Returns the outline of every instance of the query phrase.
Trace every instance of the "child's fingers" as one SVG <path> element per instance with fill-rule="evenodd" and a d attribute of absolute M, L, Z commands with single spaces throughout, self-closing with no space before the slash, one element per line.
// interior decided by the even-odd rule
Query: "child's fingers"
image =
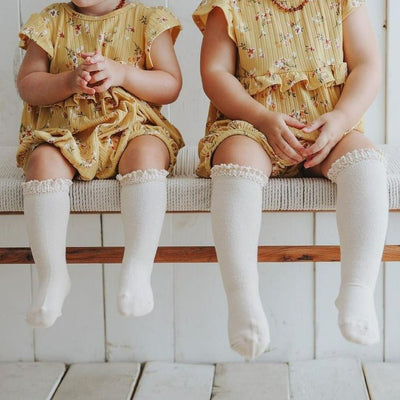
<path fill-rule="evenodd" d="M 296 154 L 296 159 L 299 163 L 300 162 L 305 158 L 301 157 L 304 150 L 304 148 L 300 143 L 293 133 L 288 129 L 281 133 L 284 140 L 285 140 L 294 151 Z"/>
<path fill-rule="evenodd" d="M 317 119 L 311 122 L 311 123 L 301 129 L 306 133 L 309 133 L 314 131 L 322 127 L 325 123 L 325 121 L 321 118 L 317 118 Z"/>
<path fill-rule="evenodd" d="M 305 126 L 305 124 L 301 122 L 294 118 L 284 114 L 283 117 L 283 118 L 285 122 L 288 126 L 293 127 L 299 129 L 303 129 Z"/>
<path fill-rule="evenodd" d="M 276 154 L 281 158 L 286 161 L 296 164 L 302 161 L 303 159 L 285 140 L 281 139 L 275 143 L 273 147 Z"/>
<path fill-rule="evenodd" d="M 102 93 L 108 90 L 111 86 L 111 84 L 110 79 L 105 79 L 102 84 L 99 85 L 94 87 L 95 91 L 98 93 Z"/>
<path fill-rule="evenodd" d="M 86 58 L 85 60 L 85 64 L 94 64 L 102 62 L 104 62 L 104 57 L 99 53 L 95 53 L 94 55 Z"/>
<path fill-rule="evenodd" d="M 104 80 L 110 77 L 109 76 L 106 72 L 107 71 L 100 71 L 91 75 L 91 78 L 90 83 L 93 84 L 97 82 L 103 81 Z"/>
<path fill-rule="evenodd" d="M 326 147 L 321 150 L 321 151 L 317 153 L 306 161 L 304 164 L 304 167 L 307 168 L 311 168 L 320 164 L 325 160 L 328 155 L 330 151 L 330 150 L 327 145 Z"/>
<path fill-rule="evenodd" d="M 80 75 L 80 76 L 85 82 L 89 82 L 91 79 L 91 74 L 88 72 L 84 70 L 83 69 Z"/>
<path fill-rule="evenodd" d="M 316 141 L 309 147 L 302 152 L 303 157 L 308 157 L 313 155 L 321 151 L 328 144 L 328 140 L 326 136 L 327 135 L 320 134 L 320 135 Z"/>
<path fill-rule="evenodd" d="M 80 55 L 81 57 L 85 59 L 85 58 L 90 57 L 92 57 L 97 53 L 93 52 L 81 52 Z"/>
<path fill-rule="evenodd" d="M 79 78 L 78 83 L 79 89 L 80 87 L 80 92 L 83 93 L 92 95 L 96 93 L 95 89 L 87 86 L 87 81 L 81 78 Z"/>

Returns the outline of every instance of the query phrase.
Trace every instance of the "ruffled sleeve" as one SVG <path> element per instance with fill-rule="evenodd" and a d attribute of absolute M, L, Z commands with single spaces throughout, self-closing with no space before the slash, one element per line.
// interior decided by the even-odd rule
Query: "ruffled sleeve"
<path fill-rule="evenodd" d="M 39 14 L 35 14 L 31 15 L 27 22 L 22 28 L 19 34 L 20 41 L 19 45 L 22 49 L 26 50 L 31 40 L 38 45 L 47 53 L 50 58 L 52 58 L 54 54 L 54 46 L 51 39 L 51 29 L 48 21 L 47 15 L 49 11 L 49 8 L 47 8 Z"/>
<path fill-rule="evenodd" d="M 342 0 L 342 21 L 346 18 L 358 8 L 361 6 L 366 4 L 366 0 Z"/>
<path fill-rule="evenodd" d="M 195 23 L 202 32 L 204 32 L 209 14 L 215 7 L 219 7 L 223 12 L 225 16 L 227 23 L 227 32 L 230 38 L 236 43 L 236 37 L 234 29 L 233 16 L 233 12 L 232 7 L 229 0 L 203 0 L 196 10 L 192 16 Z"/>
<path fill-rule="evenodd" d="M 170 30 L 173 42 L 174 44 L 181 29 L 181 25 L 179 20 L 167 9 L 163 7 L 150 7 L 149 10 L 149 14 L 145 17 L 143 17 L 147 19 L 146 27 L 144 33 L 145 39 L 145 43 L 146 65 L 147 69 L 151 69 L 153 67 L 153 63 L 151 57 L 151 47 L 154 40 L 162 33 L 167 30 Z"/>

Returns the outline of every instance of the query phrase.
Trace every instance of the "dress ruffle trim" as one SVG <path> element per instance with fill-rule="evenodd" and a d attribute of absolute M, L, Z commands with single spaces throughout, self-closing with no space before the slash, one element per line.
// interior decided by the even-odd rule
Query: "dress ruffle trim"
<path fill-rule="evenodd" d="M 263 186 L 268 182 L 268 178 L 262 171 L 249 166 L 243 166 L 235 164 L 222 164 L 212 167 L 211 172 L 211 178 L 222 176 L 238 177 L 247 179 L 256 183 Z"/>
<path fill-rule="evenodd" d="M 337 178 L 341 173 L 343 171 L 349 167 L 353 166 L 363 161 L 372 160 L 379 161 L 383 163 L 386 167 L 387 163 L 386 159 L 381 151 L 374 149 L 370 148 L 368 149 L 357 149 L 347 153 L 335 161 L 332 165 L 327 174 L 328 179 L 335 183 L 337 182 Z"/>
<path fill-rule="evenodd" d="M 23 183 L 22 182 L 23 192 L 23 196 L 29 195 L 42 194 L 46 193 L 65 192 L 69 192 L 69 189 L 73 182 L 69 179 L 56 178 L 58 179 L 37 180 L 33 180 Z"/>
<path fill-rule="evenodd" d="M 144 170 L 139 170 L 123 175 L 117 174 L 116 179 L 120 182 L 122 186 L 130 185 L 139 183 L 143 183 L 155 181 L 164 181 L 168 174 L 168 171 L 164 170 L 152 169 L 148 169 Z"/>
<path fill-rule="evenodd" d="M 322 86 L 326 86 L 329 87 L 344 84 L 348 74 L 347 63 L 334 64 L 336 65 L 319 67 L 312 71 L 301 71 L 273 72 L 269 72 L 265 75 L 259 76 L 243 76 L 238 78 L 240 82 L 251 95 L 254 95 L 263 91 L 267 88 L 275 85 L 279 86 L 281 93 L 290 90 L 295 84 L 304 83 L 306 90 L 314 90 Z"/>

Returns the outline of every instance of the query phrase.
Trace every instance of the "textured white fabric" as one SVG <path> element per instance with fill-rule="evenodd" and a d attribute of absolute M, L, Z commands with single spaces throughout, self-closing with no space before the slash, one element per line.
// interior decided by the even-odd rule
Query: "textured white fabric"
<path fill-rule="evenodd" d="M 70 206 L 69 197 L 69 188 L 72 184 L 71 180 L 65 179 L 55 179 L 57 180 L 31 181 L 23 184 L 25 214 L 28 236 L 39 279 L 39 287 L 34 295 L 31 307 L 26 316 L 27 323 L 35 327 L 51 327 L 61 314 L 63 303 L 70 290 L 70 279 L 68 274 L 65 256 L 66 237 Z"/>
<path fill-rule="evenodd" d="M 299 210 L 305 211 L 326 210 L 335 210 L 336 202 L 336 185 L 323 178 L 272 178 L 264 188 L 263 205 L 263 211 L 274 211 Z M 167 211 L 210 211 L 211 181 L 195 177 L 195 167 L 198 162 L 196 146 L 188 146 L 180 150 L 173 176 L 167 179 Z M 114 178 L 106 180 L 94 180 L 89 182 L 75 181 L 70 194 L 72 212 L 120 212 L 120 186 Z M 23 178 L 22 170 L 15 167 L 16 147 L 0 147 L 0 212 L 23 212 L 23 199 L 21 185 Z M 400 146 L 388 145 L 381 145 L 381 149 L 388 161 L 388 180 L 389 202 L 390 209 L 400 209 Z"/>
<path fill-rule="evenodd" d="M 257 266 L 257 251 L 261 220 L 262 188 L 259 177 L 264 183 L 268 179 L 261 171 L 235 165 L 220 165 L 212 167 L 212 198 L 211 213 L 213 234 L 220 268 L 228 303 L 229 313 L 228 330 L 231 348 L 249 360 L 256 358 L 268 348 L 270 339 L 268 323 L 262 305 L 259 293 L 259 282 Z"/>
<path fill-rule="evenodd" d="M 123 176 L 117 176 L 121 183 L 121 209 L 125 238 L 125 249 L 121 271 L 118 299 L 118 308 L 120 313 L 125 316 L 142 316 L 151 312 L 154 305 L 153 294 L 151 286 L 151 273 L 166 210 L 166 181 L 167 171 L 151 169 L 144 171 L 135 171 Z"/>
<path fill-rule="evenodd" d="M 373 344 L 379 341 L 379 328 L 377 320 L 373 296 L 382 256 L 387 228 L 388 216 L 388 195 L 386 169 L 385 162 L 380 153 L 372 149 L 354 151 L 346 154 L 335 162 L 328 173 L 337 183 L 337 223 L 339 232 L 341 248 L 341 284 L 339 293 L 336 303 L 339 313 L 338 319 L 340 328 L 344 337 L 350 341 L 362 344 Z"/>

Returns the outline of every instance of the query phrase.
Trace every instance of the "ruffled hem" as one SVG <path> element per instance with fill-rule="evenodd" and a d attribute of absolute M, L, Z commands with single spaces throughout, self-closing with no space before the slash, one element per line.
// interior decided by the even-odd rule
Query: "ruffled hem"
<path fill-rule="evenodd" d="M 164 181 L 168 175 L 168 171 L 164 170 L 152 169 L 145 170 L 139 170 L 123 175 L 117 174 L 116 179 L 121 182 L 121 186 L 125 186 L 139 183 L 143 183 L 157 181 Z"/>
<path fill-rule="evenodd" d="M 222 164 L 212 167 L 211 172 L 211 178 L 215 178 L 219 176 L 224 176 L 244 178 L 262 186 L 266 185 L 268 181 L 268 177 L 260 170 L 249 166 L 243 166 L 235 164 L 229 163 L 231 164 Z"/>
<path fill-rule="evenodd" d="M 279 86 L 281 92 L 287 91 L 297 84 L 302 83 L 307 90 L 314 90 L 322 86 L 329 87 L 344 84 L 348 74 L 347 63 L 334 64 L 336 65 L 319 67 L 312 71 L 291 71 L 275 73 L 276 72 L 269 72 L 265 75 L 259 76 L 246 76 L 238 78 L 245 89 L 252 95 L 259 93 L 272 86 Z"/>
<path fill-rule="evenodd" d="M 23 196 L 29 195 L 42 194 L 46 193 L 65 192 L 69 192 L 69 189 L 73 182 L 69 179 L 56 178 L 58 179 L 36 180 L 34 180 L 22 183 L 23 191 Z"/>
<path fill-rule="evenodd" d="M 387 162 L 382 152 L 378 150 L 371 148 L 365 149 L 356 149 L 351 152 L 347 153 L 335 161 L 332 165 L 327 174 L 328 179 L 335 183 L 337 182 L 338 177 L 341 173 L 341 172 L 349 167 L 357 164 L 364 161 L 371 160 L 382 162 L 386 169 Z"/>

